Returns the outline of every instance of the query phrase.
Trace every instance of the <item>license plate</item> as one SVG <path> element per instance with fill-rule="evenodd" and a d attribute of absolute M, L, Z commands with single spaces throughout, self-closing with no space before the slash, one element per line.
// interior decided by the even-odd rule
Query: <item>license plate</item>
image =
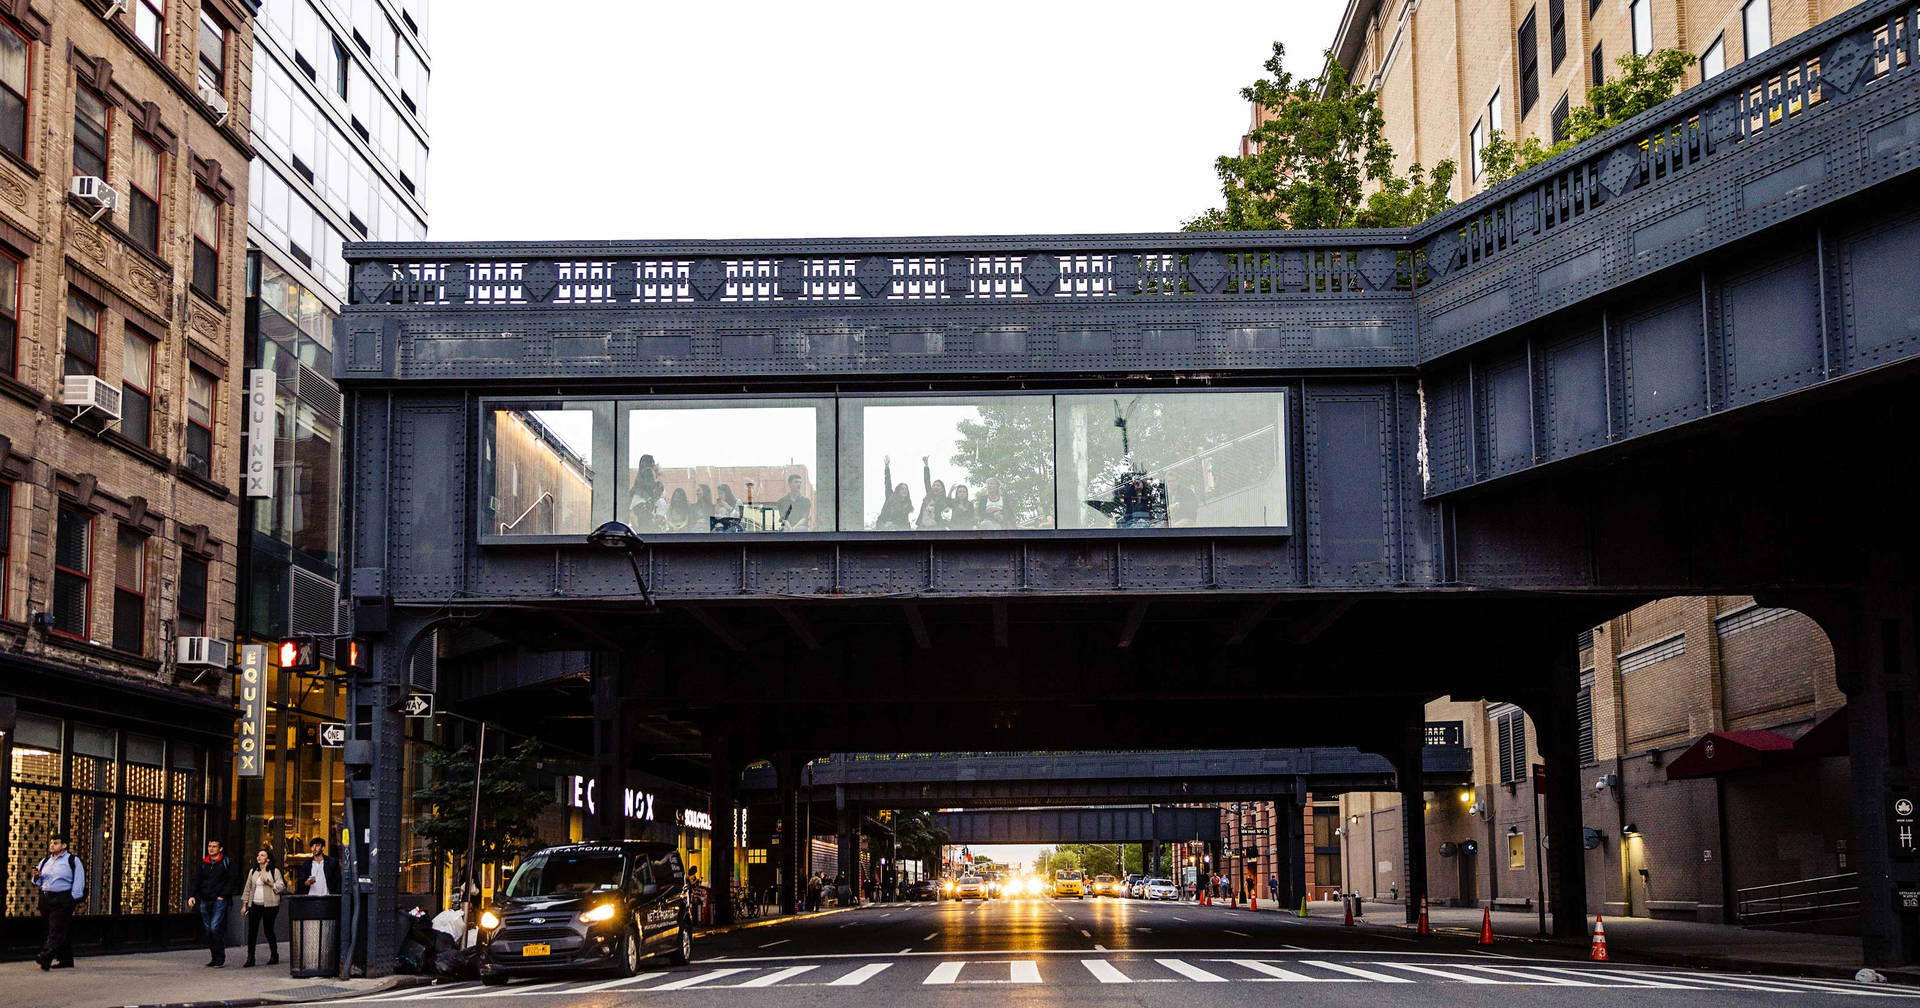
<path fill-rule="evenodd" d="M 547 956 L 551 955 L 551 946 L 547 943 L 529 943 L 522 946 L 521 952 L 523 956 Z"/>

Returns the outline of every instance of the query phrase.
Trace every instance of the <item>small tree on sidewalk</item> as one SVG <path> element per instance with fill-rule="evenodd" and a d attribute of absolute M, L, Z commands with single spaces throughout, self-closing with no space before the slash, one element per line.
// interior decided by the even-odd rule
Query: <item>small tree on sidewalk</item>
<path fill-rule="evenodd" d="M 1675 94 L 1688 67 L 1698 61 L 1691 53 L 1665 48 L 1645 55 L 1627 54 L 1616 59 L 1621 74 L 1588 90 L 1585 104 L 1569 110 L 1563 129 L 1563 140 L 1544 146 L 1536 136 L 1517 142 L 1494 130 L 1481 153 L 1484 177 L 1491 188 L 1667 100 Z"/>
<path fill-rule="evenodd" d="M 504 863 L 538 844 L 535 819 L 553 797 L 529 782 L 541 746 L 537 739 L 528 739 L 504 754 L 486 759 L 481 773 L 476 865 Z M 415 791 L 413 798 L 428 810 L 414 825 L 413 832 L 426 842 L 436 865 L 448 866 L 465 857 L 472 821 L 474 786 L 474 752 L 470 745 L 453 751 L 433 750 L 424 758 L 431 783 Z"/>

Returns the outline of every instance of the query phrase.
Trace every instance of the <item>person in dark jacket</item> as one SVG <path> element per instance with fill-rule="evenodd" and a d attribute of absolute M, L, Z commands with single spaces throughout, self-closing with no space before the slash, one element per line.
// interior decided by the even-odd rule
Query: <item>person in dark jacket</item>
<path fill-rule="evenodd" d="M 188 887 L 189 897 L 186 904 L 190 910 L 197 909 L 201 918 L 210 955 L 209 967 L 224 967 L 226 947 L 225 923 L 232 896 L 238 891 L 240 880 L 238 870 L 231 859 L 225 855 L 222 842 L 210 839 L 206 845 L 206 855 L 193 872 Z"/>
<path fill-rule="evenodd" d="M 316 836 L 309 842 L 310 859 L 301 879 L 301 884 L 306 895 L 339 895 L 342 891 L 342 878 L 339 860 L 328 853 L 325 839 Z"/>

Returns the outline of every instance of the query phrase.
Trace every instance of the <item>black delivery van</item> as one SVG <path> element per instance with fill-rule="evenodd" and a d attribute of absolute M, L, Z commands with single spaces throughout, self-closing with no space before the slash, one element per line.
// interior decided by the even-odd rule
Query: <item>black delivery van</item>
<path fill-rule="evenodd" d="M 480 978 L 486 984 L 504 984 L 514 975 L 609 971 L 630 976 L 647 957 L 663 956 L 675 966 L 690 962 L 692 927 L 686 878 L 677 849 L 670 844 L 636 841 L 551 846 L 523 858 L 495 905 L 480 915 Z"/>

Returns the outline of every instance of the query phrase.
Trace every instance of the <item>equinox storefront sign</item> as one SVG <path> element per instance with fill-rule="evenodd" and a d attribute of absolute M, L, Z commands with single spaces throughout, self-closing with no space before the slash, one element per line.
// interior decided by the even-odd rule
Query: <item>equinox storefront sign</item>
<path fill-rule="evenodd" d="M 589 816 L 597 814 L 597 780 L 579 775 L 569 775 L 562 778 L 563 800 L 570 807 L 584 810 Z M 655 796 L 651 793 L 628 788 L 624 796 L 624 810 L 627 818 L 645 822 L 653 822 Z"/>
<path fill-rule="evenodd" d="M 264 775 L 263 754 L 266 714 L 265 684 L 268 648 L 264 645 L 244 645 L 240 647 L 240 669 L 237 693 L 240 701 L 240 713 L 235 761 L 236 774 L 240 777 L 259 777 Z"/>

